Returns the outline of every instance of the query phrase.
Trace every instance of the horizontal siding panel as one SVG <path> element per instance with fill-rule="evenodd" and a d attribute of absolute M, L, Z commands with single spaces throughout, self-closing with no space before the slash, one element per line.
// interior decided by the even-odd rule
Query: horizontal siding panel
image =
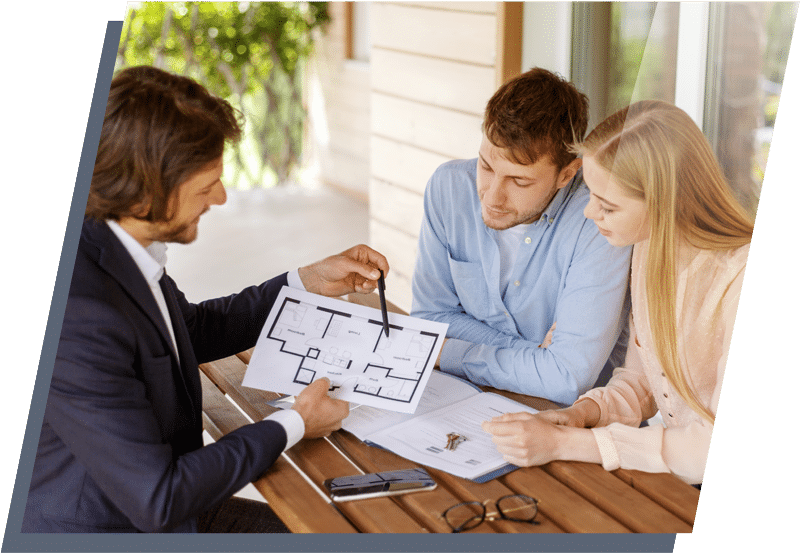
<path fill-rule="evenodd" d="M 374 134 L 411 144 L 453 158 L 468 158 L 476 156 L 480 144 L 482 118 L 478 116 L 422 104 L 373 92 L 371 98 L 372 129 Z"/>
<path fill-rule="evenodd" d="M 333 127 L 329 129 L 329 138 L 328 149 L 346 153 L 355 158 L 363 161 L 369 165 L 370 145 L 368 130 L 354 130 L 343 128 Z"/>
<path fill-rule="evenodd" d="M 370 183 L 370 217 L 404 231 L 417 237 L 423 217 L 423 196 L 383 181 L 372 179 Z"/>
<path fill-rule="evenodd" d="M 410 278 L 413 274 L 416 256 L 417 244 L 417 238 L 371 218 L 370 223 L 370 241 L 372 245 L 386 256 L 393 272 Z"/>
<path fill-rule="evenodd" d="M 330 111 L 337 110 L 346 110 L 352 112 L 369 112 L 369 105 L 371 92 L 369 82 L 360 87 L 356 86 L 341 86 L 335 83 L 325 83 L 322 88 L 326 110 Z"/>
<path fill-rule="evenodd" d="M 436 9 L 454 11 L 460 11 L 493 14 L 496 12 L 496 2 L 402 2 L 406 6 L 413 6 L 430 9 Z"/>
<path fill-rule="evenodd" d="M 336 128 L 341 129 L 347 129 L 356 132 L 362 132 L 369 135 L 371 127 L 369 105 L 364 109 L 358 109 L 340 106 L 335 105 L 326 105 L 324 109 L 325 125 L 328 130 Z"/>
<path fill-rule="evenodd" d="M 371 120 L 369 108 L 359 110 L 334 106 L 325 107 L 326 125 L 329 129 L 337 128 L 343 130 L 349 130 L 353 132 L 363 133 L 369 135 L 371 128 Z"/>
<path fill-rule="evenodd" d="M 378 3 L 372 3 L 371 34 L 372 48 L 379 47 L 490 66 L 494 65 L 496 56 L 495 29 L 496 15 L 427 9 L 412 6 Z"/>
<path fill-rule="evenodd" d="M 417 239 L 373 219 L 370 223 L 370 236 L 369 245 L 386 256 L 390 266 L 390 272 L 386 279 L 387 285 L 386 295 L 391 301 L 405 310 L 410 312 L 411 298 L 411 281 L 415 262 L 417 243 Z"/>
<path fill-rule="evenodd" d="M 365 196 L 369 193 L 369 161 L 358 159 L 344 153 L 328 150 L 321 153 L 318 158 L 321 179 L 353 191 Z"/>
<path fill-rule="evenodd" d="M 481 115 L 494 90 L 495 71 L 493 67 L 471 65 L 465 63 L 379 49 L 374 49 L 372 53 L 373 68 L 372 85 L 373 91 L 384 92 L 409 99 Z"/>
<path fill-rule="evenodd" d="M 320 75 L 325 70 L 328 83 L 342 89 L 359 91 L 360 90 L 369 89 L 371 68 L 368 64 L 358 63 L 352 63 L 348 60 L 336 67 L 335 66 L 325 69 L 319 69 Z"/>
<path fill-rule="evenodd" d="M 386 294 L 387 300 L 391 302 L 407 313 L 410 313 L 412 305 L 413 294 L 411 280 L 412 278 L 391 272 L 386 280 Z"/>
<path fill-rule="evenodd" d="M 423 195 L 428 181 L 435 169 L 445 162 L 451 160 L 448 157 L 426 151 L 415 147 L 379 137 L 373 137 L 371 141 L 371 172 L 373 177 L 390 182 Z"/>

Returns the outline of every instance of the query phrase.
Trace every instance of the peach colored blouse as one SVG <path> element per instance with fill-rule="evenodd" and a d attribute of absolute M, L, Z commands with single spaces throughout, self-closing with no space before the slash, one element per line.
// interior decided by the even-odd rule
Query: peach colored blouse
<path fill-rule="evenodd" d="M 632 259 L 630 340 L 624 366 L 616 369 L 607 386 L 589 391 L 578 399 L 591 398 L 601 407 L 600 421 L 593 430 L 605 469 L 627 468 L 653 472 L 670 472 L 692 485 L 702 482 L 713 425 L 689 407 L 669 383 L 656 356 L 649 323 L 645 287 L 645 270 L 648 240 L 635 245 Z M 714 251 L 681 247 L 677 292 L 678 351 L 683 369 L 688 369 L 690 383 L 704 405 L 716 414 L 720 390 L 750 245 L 727 251 Z M 664 424 L 638 428 L 641 421 L 651 418 L 660 409 Z"/>

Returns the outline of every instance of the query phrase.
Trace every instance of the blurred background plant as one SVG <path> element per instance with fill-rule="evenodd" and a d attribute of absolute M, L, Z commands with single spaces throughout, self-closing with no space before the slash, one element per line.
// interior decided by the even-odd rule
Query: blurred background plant
<path fill-rule="evenodd" d="M 306 112 L 302 92 L 304 62 L 313 50 L 312 30 L 330 21 L 326 2 L 142 2 L 129 4 L 122 31 L 117 60 L 117 69 L 146 64 L 194 78 L 216 94 L 224 97 L 245 115 L 244 137 L 240 144 L 226 152 L 226 186 L 240 189 L 281 185 L 292 182 L 300 168 Z"/>

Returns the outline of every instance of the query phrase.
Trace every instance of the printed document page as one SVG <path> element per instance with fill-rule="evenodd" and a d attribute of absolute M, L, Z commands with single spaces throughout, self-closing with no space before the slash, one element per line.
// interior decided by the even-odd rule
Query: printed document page
<path fill-rule="evenodd" d="M 264 325 L 243 381 L 244 386 L 292 395 L 296 395 L 316 379 L 326 377 L 331 380 L 331 397 L 355 403 L 409 414 L 415 412 L 444 341 L 448 325 L 389 312 L 389 338 L 384 334 L 380 310 L 287 287 L 283 287 Z"/>
<path fill-rule="evenodd" d="M 424 393 L 414 414 L 405 414 L 366 406 L 352 407 L 349 416 L 343 421 L 342 428 L 350 432 L 363 441 L 368 440 L 369 435 L 419 416 L 474 395 L 481 394 L 481 390 L 474 385 L 464 380 L 439 371 L 434 371 L 431 375 L 425 389 Z"/>
<path fill-rule="evenodd" d="M 443 470 L 454 475 L 470 479 L 478 477 L 507 464 L 491 440 L 491 435 L 481 429 L 481 423 L 503 413 L 526 411 L 534 414 L 536 410 L 499 395 L 491 393 L 480 393 L 451 405 L 415 418 L 412 422 L 402 423 L 372 435 L 368 439 L 381 446 L 415 462 Z M 453 433 L 466 438 L 453 450 L 446 449 L 449 435 Z"/>

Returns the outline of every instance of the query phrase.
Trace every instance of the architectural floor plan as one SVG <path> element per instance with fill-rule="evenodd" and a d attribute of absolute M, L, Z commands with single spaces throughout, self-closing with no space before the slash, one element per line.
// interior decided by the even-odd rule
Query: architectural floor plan
<path fill-rule="evenodd" d="M 331 382 L 330 395 L 351 402 L 404 412 L 414 411 L 441 348 L 447 325 L 391 313 L 389 338 L 384 335 L 380 311 L 371 308 L 284 287 L 265 324 L 242 385 L 295 395 L 316 379 L 327 376 Z"/>

